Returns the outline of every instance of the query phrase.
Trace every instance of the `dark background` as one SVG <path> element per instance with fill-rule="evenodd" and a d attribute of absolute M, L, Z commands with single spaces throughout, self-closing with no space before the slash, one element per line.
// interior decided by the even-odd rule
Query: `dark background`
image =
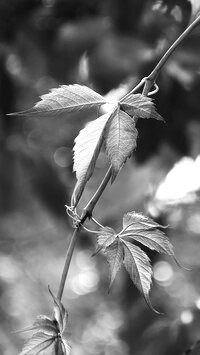
<path fill-rule="evenodd" d="M 122 92 L 130 85 L 134 85 L 144 76 L 148 75 L 168 47 L 186 27 L 190 17 L 191 7 L 187 0 L 165 0 L 160 7 L 159 2 L 140 0 L 0 0 L 0 221 L 0 354 L 5 355 L 15 355 L 19 353 L 27 334 L 15 334 L 11 331 L 31 325 L 38 313 L 51 315 L 52 300 L 46 288 L 49 283 L 53 292 L 57 292 L 67 246 L 72 227 L 65 211 L 65 204 L 70 202 L 70 198 L 75 182 L 75 176 L 72 172 L 72 154 L 73 140 L 86 122 L 94 118 L 96 114 L 81 114 L 56 118 L 24 118 L 5 115 L 9 113 L 28 109 L 38 100 L 39 96 L 60 85 L 76 83 L 88 85 L 102 94 L 106 94 L 123 83 Z M 200 237 L 199 186 L 200 168 L 196 159 L 200 152 L 200 27 L 195 29 L 173 55 L 163 69 L 158 81 L 160 91 L 154 98 L 159 112 L 165 119 L 166 123 L 150 120 L 142 120 L 138 122 L 139 137 L 137 150 L 122 171 L 112 187 L 108 187 L 94 212 L 95 217 L 104 224 L 116 228 L 120 227 L 123 213 L 133 210 L 144 211 L 163 223 L 171 226 L 167 233 L 175 248 L 176 255 L 181 262 L 192 267 L 190 272 L 181 269 L 169 258 L 150 253 L 154 269 L 154 280 L 151 297 L 154 307 L 165 314 L 161 316 L 152 313 L 124 271 L 120 271 L 112 289 L 108 295 L 108 265 L 102 256 L 91 258 L 95 245 L 95 236 L 81 233 L 73 258 L 63 300 L 70 317 L 70 342 L 73 346 L 73 355 L 132 355 L 180 355 L 200 338 Z M 165 191 L 170 195 L 161 202 L 156 199 L 156 188 L 174 164 L 185 156 L 190 157 L 183 170 L 179 171 Z M 105 171 L 104 156 L 102 152 L 93 179 L 89 183 L 81 204 L 83 206 L 95 190 Z M 183 184 L 182 193 L 177 199 L 176 193 Z M 194 176 L 198 180 L 194 189 Z M 110 94 L 115 97 L 118 91 Z"/>

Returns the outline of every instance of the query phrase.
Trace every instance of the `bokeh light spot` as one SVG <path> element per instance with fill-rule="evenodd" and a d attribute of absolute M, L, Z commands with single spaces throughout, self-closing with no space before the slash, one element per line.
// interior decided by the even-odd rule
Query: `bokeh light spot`
<path fill-rule="evenodd" d="M 60 147 L 57 149 L 56 150 L 53 157 L 56 164 L 57 165 L 62 168 L 65 168 L 70 166 L 72 161 L 71 160 L 71 149 L 63 146 L 64 147 Z"/>
<path fill-rule="evenodd" d="M 195 303 L 196 307 L 200 310 L 200 298 L 198 298 Z"/>
<path fill-rule="evenodd" d="M 171 283 L 173 276 L 174 273 L 172 268 L 170 264 L 168 262 L 164 261 L 158 261 L 154 266 L 153 271 L 154 279 L 158 282 L 163 284 L 168 285 Z"/>
<path fill-rule="evenodd" d="M 180 316 L 180 319 L 183 324 L 188 324 L 192 323 L 192 322 L 194 318 L 193 314 L 190 310 L 186 310 L 182 312 Z"/>
<path fill-rule="evenodd" d="M 99 277 L 96 270 L 89 270 L 91 271 L 83 272 L 82 272 L 72 278 L 71 285 L 72 291 L 77 294 L 79 295 L 83 295 L 95 291 L 97 287 L 99 279 Z"/>
<path fill-rule="evenodd" d="M 187 227 L 189 231 L 196 234 L 200 234 L 200 214 L 198 213 L 196 213 L 192 215 L 188 218 L 187 223 Z"/>

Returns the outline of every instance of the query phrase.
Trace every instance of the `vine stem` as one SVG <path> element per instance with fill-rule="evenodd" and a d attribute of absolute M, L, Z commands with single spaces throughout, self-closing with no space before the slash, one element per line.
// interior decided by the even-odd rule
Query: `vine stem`
<path fill-rule="evenodd" d="M 112 175 L 112 167 L 110 166 L 101 183 L 89 202 L 83 210 L 80 220 L 77 224 L 76 228 L 75 228 L 70 240 L 70 242 L 67 251 L 64 268 L 62 274 L 58 292 L 57 297 L 61 301 L 62 297 L 66 280 L 71 260 L 72 256 L 76 243 L 78 235 L 82 227 L 82 226 L 88 218 L 91 219 L 93 210 L 99 199 L 106 187 Z"/>
<path fill-rule="evenodd" d="M 185 30 L 169 48 L 162 57 L 158 63 L 149 75 L 149 76 L 145 78 L 145 85 L 143 91 L 143 95 L 147 95 L 151 88 L 153 86 L 160 71 L 168 59 L 172 54 L 178 46 L 185 38 L 200 22 L 200 16 L 198 16 Z"/>
<path fill-rule="evenodd" d="M 112 167 L 110 166 L 101 183 L 89 202 L 88 203 L 85 208 L 84 207 L 82 213 L 79 223 L 78 221 L 73 233 L 67 250 L 66 259 L 59 287 L 57 298 L 61 300 L 63 293 L 66 280 L 71 260 L 72 256 L 76 243 L 78 235 L 82 227 L 86 220 L 92 218 L 92 213 L 94 208 L 111 178 L 112 174 Z M 200 16 L 198 16 L 186 29 L 177 39 L 165 53 L 162 57 L 158 63 L 149 75 L 149 76 L 142 79 L 137 86 L 133 88 L 130 92 L 123 97 L 120 101 L 123 100 L 135 92 L 144 85 L 142 94 L 147 96 L 152 87 L 155 83 L 157 77 L 159 73 L 163 66 L 174 51 L 177 47 L 182 41 L 193 29 L 196 26 L 200 23 Z"/>

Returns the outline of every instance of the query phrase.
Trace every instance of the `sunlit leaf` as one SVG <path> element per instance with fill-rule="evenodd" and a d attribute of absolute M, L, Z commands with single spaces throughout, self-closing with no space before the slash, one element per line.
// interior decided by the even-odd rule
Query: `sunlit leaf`
<path fill-rule="evenodd" d="M 154 104 L 151 98 L 145 96 L 141 94 L 132 94 L 125 99 L 119 102 L 122 109 L 130 115 L 136 118 L 146 118 L 144 119 L 153 118 L 159 120 L 163 120 L 163 119 L 157 112 Z"/>
<path fill-rule="evenodd" d="M 136 147 L 137 133 L 135 126 L 135 120 L 122 110 L 118 107 L 113 118 L 109 122 L 106 129 L 106 136 L 105 141 L 107 154 L 109 159 L 112 166 L 112 180 L 113 182 L 118 173 L 121 168 L 127 159 L 133 152 Z"/>
<path fill-rule="evenodd" d="M 50 93 L 41 96 L 41 101 L 35 104 L 31 109 L 21 112 L 17 113 L 17 115 L 42 116 L 55 116 L 61 113 L 67 113 L 76 112 L 82 110 L 87 110 L 93 108 L 97 108 L 106 102 L 102 96 L 91 89 L 85 86 L 75 84 L 73 85 L 63 85 L 58 88 L 51 89 Z"/>
<path fill-rule="evenodd" d="M 113 229 L 108 227 L 102 228 L 96 233 L 98 234 L 97 241 L 98 246 L 94 255 L 101 251 L 106 257 L 110 266 L 111 276 L 110 286 L 113 282 L 117 273 L 123 264 L 128 272 L 133 282 L 145 298 L 150 307 L 156 312 L 151 305 L 149 298 L 149 293 L 152 281 L 152 269 L 149 258 L 145 252 L 136 245 L 131 242 L 137 242 L 147 247 L 160 253 L 164 253 L 173 256 L 174 260 L 178 263 L 175 258 L 172 244 L 170 242 L 165 234 L 158 229 L 161 227 L 165 228 L 152 219 L 140 213 L 132 211 L 125 214 L 123 218 L 123 229 L 118 233 Z M 132 241 L 127 241 L 127 238 Z"/>
<path fill-rule="evenodd" d="M 112 119 L 115 111 L 111 111 L 110 113 L 107 113 L 93 121 L 88 124 L 85 128 L 81 130 L 79 134 L 75 140 L 74 153 L 74 163 L 73 170 L 76 172 L 77 182 L 74 192 L 74 205 L 76 205 L 80 199 L 87 181 L 89 180 L 93 173 L 96 161 L 100 152 L 104 140 L 105 128 L 107 123 L 109 119 Z"/>
<path fill-rule="evenodd" d="M 36 321 L 34 322 L 32 326 L 25 328 L 21 330 L 15 331 L 15 333 L 20 333 L 28 331 L 36 331 L 42 333 L 46 335 L 53 336 L 57 336 L 58 331 L 56 325 L 56 323 L 51 319 L 45 316 L 41 315 L 42 316 L 38 316 Z"/>
<path fill-rule="evenodd" d="M 101 250 L 104 251 L 105 251 L 106 248 L 115 241 L 116 237 L 116 233 L 113 228 L 107 227 L 105 227 L 101 229 L 98 231 L 97 243 L 97 247 L 96 250 L 93 254 L 93 256 L 100 252 Z"/>
<path fill-rule="evenodd" d="M 104 251 L 104 254 L 106 257 L 110 267 L 110 272 L 111 276 L 110 279 L 110 288 L 115 278 L 117 273 L 120 269 L 123 263 L 124 253 L 123 245 L 119 237 L 116 237 L 114 242 L 107 247 Z"/>
<path fill-rule="evenodd" d="M 190 23 L 194 21 L 199 15 L 200 17 L 200 0 L 189 0 L 191 4 L 191 16 Z"/>
<path fill-rule="evenodd" d="M 137 231 L 133 230 L 127 231 L 129 232 L 124 235 L 142 244 L 152 250 L 154 250 L 160 253 L 164 253 L 169 255 L 174 256 L 173 246 L 172 245 L 169 240 L 163 232 L 157 229 L 153 229 L 155 230 L 139 230 Z"/>
<path fill-rule="evenodd" d="M 144 296 L 148 304 L 150 305 L 149 297 L 149 293 L 152 281 L 152 270 L 148 256 L 138 247 L 132 244 L 127 241 L 123 241 L 124 245 L 124 265 L 131 278 L 131 279 L 136 286 L 139 290 Z"/>
<path fill-rule="evenodd" d="M 143 229 L 142 230 L 148 229 L 147 230 L 154 228 L 166 228 L 166 227 L 159 224 L 152 219 L 140 213 L 133 211 L 131 212 L 129 212 L 123 216 L 123 228 L 127 231 L 132 230 L 134 231 Z"/>

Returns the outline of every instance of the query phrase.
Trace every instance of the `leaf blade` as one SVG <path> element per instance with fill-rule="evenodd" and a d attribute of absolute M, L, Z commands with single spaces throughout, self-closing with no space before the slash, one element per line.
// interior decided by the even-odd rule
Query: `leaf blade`
<path fill-rule="evenodd" d="M 127 234 L 122 235 L 122 239 L 125 236 L 130 238 L 142 244 L 152 250 L 154 250 L 160 253 L 168 254 L 169 255 L 174 257 L 174 254 L 173 247 L 166 235 L 161 231 L 157 229 L 153 230 L 141 230 L 135 231 L 134 229 L 131 233 L 131 229 Z"/>
<path fill-rule="evenodd" d="M 106 257 L 110 267 L 110 280 L 109 289 L 110 289 L 116 276 L 122 265 L 123 264 L 124 252 L 123 246 L 121 241 L 119 237 L 116 237 L 115 241 L 107 247 L 105 251 L 103 252 Z"/>
<path fill-rule="evenodd" d="M 132 230 L 132 231 L 141 230 L 148 230 L 154 228 L 165 228 L 168 226 L 163 226 L 159 224 L 149 217 L 148 217 L 141 213 L 133 211 L 132 211 L 125 214 L 124 213 L 123 220 L 123 228 L 127 230 L 127 231 Z"/>
<path fill-rule="evenodd" d="M 56 338 L 54 337 L 50 337 L 42 333 L 38 332 L 34 334 L 33 335 L 25 344 L 22 350 L 19 355 L 37 355 L 49 348 L 54 342 Z"/>
<path fill-rule="evenodd" d="M 132 94 L 120 102 L 121 107 L 131 116 L 135 116 L 134 117 L 147 119 L 152 118 L 159 120 L 163 120 L 163 119 L 156 110 L 155 106 L 152 99 L 149 97 L 145 96 L 141 94 Z"/>
<path fill-rule="evenodd" d="M 76 84 L 72 85 L 62 85 L 58 88 L 51 89 L 50 93 L 41 96 L 41 101 L 37 102 L 31 109 L 17 113 L 15 114 L 19 115 L 35 116 L 53 116 L 57 115 L 61 113 L 67 113 L 76 112 L 85 109 L 97 108 L 102 105 L 106 103 L 106 101 L 102 96 L 91 89 L 85 86 Z"/>
<path fill-rule="evenodd" d="M 81 130 L 79 134 L 75 140 L 75 144 L 73 149 L 74 153 L 74 162 L 73 169 L 76 173 L 77 181 L 74 191 L 73 196 L 73 201 L 75 207 L 79 201 L 81 197 L 86 184 L 92 175 L 95 167 L 96 161 L 99 155 L 104 139 L 104 134 L 107 122 L 113 118 L 114 111 L 109 112 L 99 117 L 95 120 L 89 123 L 85 128 Z"/>
<path fill-rule="evenodd" d="M 101 229 L 96 233 L 98 233 L 97 242 L 97 247 L 95 251 L 92 256 L 94 256 L 100 252 L 101 250 L 104 251 L 105 251 L 106 248 L 115 241 L 116 236 L 116 232 L 112 228 L 108 227 L 105 227 Z"/>
<path fill-rule="evenodd" d="M 144 297 L 148 304 L 150 305 L 149 294 L 152 282 L 152 269 L 150 263 L 150 261 L 146 253 L 145 253 L 138 247 L 126 241 L 123 241 L 124 247 L 124 265 L 126 269 L 129 274 L 131 279 L 140 292 Z"/>
<path fill-rule="evenodd" d="M 135 120 L 132 118 L 118 107 L 113 118 L 107 127 L 106 137 L 105 139 L 106 151 L 110 162 L 112 166 L 112 178 L 111 182 L 113 182 L 117 175 L 119 171 L 127 159 L 133 152 L 136 147 L 136 142 L 138 133 L 135 127 Z"/>

